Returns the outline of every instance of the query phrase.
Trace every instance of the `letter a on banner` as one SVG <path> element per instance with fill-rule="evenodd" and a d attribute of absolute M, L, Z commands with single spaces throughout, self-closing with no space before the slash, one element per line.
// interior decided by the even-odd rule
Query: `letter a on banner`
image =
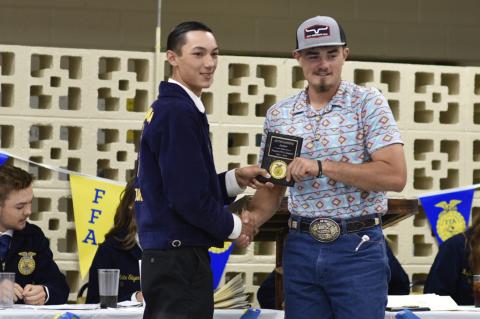
<path fill-rule="evenodd" d="M 97 179 L 78 175 L 70 174 L 70 182 L 74 213 L 80 270 L 82 279 L 87 274 L 99 244 L 103 242 L 105 235 L 113 225 L 113 221 L 116 209 L 120 200 L 120 195 L 124 189 L 123 185 L 112 183 Z"/>

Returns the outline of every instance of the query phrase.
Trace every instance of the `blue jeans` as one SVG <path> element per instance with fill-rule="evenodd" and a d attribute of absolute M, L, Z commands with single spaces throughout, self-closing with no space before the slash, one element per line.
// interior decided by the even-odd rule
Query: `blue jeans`
<path fill-rule="evenodd" d="M 380 226 L 376 226 L 367 230 L 342 235 L 335 241 L 328 243 L 318 242 L 307 233 L 290 229 L 285 246 L 283 258 L 284 274 L 285 310 L 287 319 L 312 319 L 316 318 L 327 319 L 384 319 L 387 300 L 388 283 L 390 275 L 384 237 Z M 362 244 L 359 249 L 355 251 L 363 235 L 368 235 L 370 240 Z"/>

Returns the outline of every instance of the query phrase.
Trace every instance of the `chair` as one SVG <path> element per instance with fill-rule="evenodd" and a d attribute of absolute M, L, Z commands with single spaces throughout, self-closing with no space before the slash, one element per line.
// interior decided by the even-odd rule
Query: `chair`
<path fill-rule="evenodd" d="M 85 282 L 80 288 L 77 294 L 77 298 L 76 303 L 79 304 L 85 304 L 86 300 L 86 296 L 84 296 L 84 294 L 88 289 L 88 282 Z"/>

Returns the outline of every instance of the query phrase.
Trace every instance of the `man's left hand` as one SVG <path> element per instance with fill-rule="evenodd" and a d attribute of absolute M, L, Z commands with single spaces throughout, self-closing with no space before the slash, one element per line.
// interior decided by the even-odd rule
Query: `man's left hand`
<path fill-rule="evenodd" d="M 292 179 L 298 182 L 308 177 L 316 177 L 319 172 L 319 167 L 317 161 L 315 160 L 299 157 L 297 157 L 288 165 L 287 170 L 286 180 L 289 181 Z"/>
<path fill-rule="evenodd" d="M 243 167 L 235 170 L 235 176 L 238 184 L 242 187 L 246 187 L 248 186 L 255 189 L 263 187 L 273 188 L 273 184 L 269 182 L 265 183 L 261 183 L 255 178 L 260 175 L 266 178 L 271 178 L 266 169 L 261 168 L 257 165 L 252 165 L 250 166 Z"/>
<path fill-rule="evenodd" d="M 46 297 L 47 297 L 43 286 L 41 285 L 35 285 L 27 284 L 23 289 L 23 299 L 25 304 L 36 305 L 41 305 L 45 304 Z"/>

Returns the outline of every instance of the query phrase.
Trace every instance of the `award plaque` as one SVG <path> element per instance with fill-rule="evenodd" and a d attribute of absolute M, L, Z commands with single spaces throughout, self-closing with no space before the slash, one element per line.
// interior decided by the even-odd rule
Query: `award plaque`
<path fill-rule="evenodd" d="M 261 166 L 262 168 L 266 169 L 271 176 L 269 179 L 259 176 L 259 180 L 262 182 L 272 182 L 270 183 L 286 186 L 294 186 L 294 180 L 286 181 L 287 166 L 294 158 L 300 155 L 303 138 L 295 136 L 281 134 L 269 132 L 266 141 Z"/>

